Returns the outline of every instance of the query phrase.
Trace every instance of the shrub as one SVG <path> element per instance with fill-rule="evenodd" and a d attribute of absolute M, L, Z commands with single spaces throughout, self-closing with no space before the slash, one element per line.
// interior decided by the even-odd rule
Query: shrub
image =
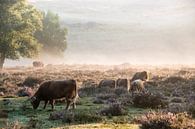
<path fill-rule="evenodd" d="M 41 129 L 40 125 L 39 120 L 34 118 L 30 118 L 29 122 L 28 120 L 27 128 L 32 128 L 30 129 L 34 128 L 39 129 L 37 128 Z"/>
<path fill-rule="evenodd" d="M 95 104 L 104 104 L 104 101 L 102 99 L 96 98 L 95 99 L 93 102 Z"/>
<path fill-rule="evenodd" d="M 17 121 L 13 121 L 15 122 L 10 122 L 6 125 L 5 129 L 25 129 L 26 127 L 22 125 L 22 124 Z"/>
<path fill-rule="evenodd" d="M 120 106 L 122 105 L 118 103 L 113 103 L 115 104 L 110 104 L 109 107 L 107 107 L 100 111 L 101 116 L 102 115 L 109 116 L 114 116 L 127 115 L 127 112 L 124 107 Z"/>
<path fill-rule="evenodd" d="M 164 83 L 173 83 L 182 82 L 186 82 L 188 81 L 184 78 L 179 76 L 173 76 L 166 78 L 164 81 Z"/>
<path fill-rule="evenodd" d="M 168 101 L 165 101 L 161 95 L 160 94 L 156 94 L 155 96 L 155 94 L 145 93 L 139 93 L 141 94 L 136 94 L 133 99 L 133 104 L 135 107 L 144 108 L 163 108 L 167 106 L 168 105 Z"/>
<path fill-rule="evenodd" d="M 38 84 L 39 84 L 44 80 L 39 79 L 41 78 L 33 77 L 28 77 L 24 80 L 23 85 L 25 86 L 32 87 Z"/>
<path fill-rule="evenodd" d="M 171 103 L 167 106 L 169 107 L 166 109 L 168 112 L 175 113 L 181 113 L 187 111 L 187 107 L 186 104 L 176 103 Z"/>
<path fill-rule="evenodd" d="M 184 100 L 182 98 L 178 97 L 175 97 L 171 99 L 171 102 L 178 103 L 182 103 Z"/>
<path fill-rule="evenodd" d="M 118 124 L 127 124 L 129 121 L 130 120 L 128 116 L 121 116 L 119 117 L 114 117 L 113 119 L 113 123 Z"/>
<path fill-rule="evenodd" d="M 96 90 L 96 94 L 109 94 L 114 93 L 115 89 L 108 87 L 98 87 Z"/>
<path fill-rule="evenodd" d="M 186 113 L 181 113 L 177 114 L 161 112 L 151 112 L 135 120 L 137 123 L 141 124 L 141 129 L 190 129 L 195 128 L 195 121 Z"/>
<path fill-rule="evenodd" d="M 194 119 L 195 117 L 195 104 L 191 104 L 189 107 L 189 111 L 188 109 L 189 114 L 191 114 Z"/>
<path fill-rule="evenodd" d="M 123 94 L 125 95 L 121 95 L 119 99 L 119 100 L 121 103 L 121 105 L 125 106 L 129 106 L 133 104 L 133 102 L 131 94 Z"/>
<path fill-rule="evenodd" d="M 93 112 L 84 111 L 80 112 L 78 111 L 74 111 L 68 110 L 70 111 L 60 111 L 53 113 L 51 113 L 49 119 L 52 120 L 57 120 L 61 119 L 63 121 L 61 122 L 68 123 L 78 123 L 82 124 L 96 122 L 102 122 L 104 120 L 100 115 L 92 113 Z"/>
<path fill-rule="evenodd" d="M 52 112 L 49 117 L 49 120 L 58 120 L 63 118 L 64 114 L 64 112 L 62 111 L 55 111 L 57 112 Z"/>
<path fill-rule="evenodd" d="M 127 89 L 123 88 L 119 87 L 121 88 L 116 88 L 114 92 L 115 94 L 119 96 L 124 94 L 128 94 L 128 93 Z"/>
<path fill-rule="evenodd" d="M 96 92 L 96 88 L 94 87 L 82 87 L 84 88 L 80 88 L 79 91 L 79 96 L 81 97 L 94 96 L 95 92 Z"/>
<path fill-rule="evenodd" d="M 97 97 L 98 99 L 107 100 L 111 98 L 114 99 L 112 98 L 117 98 L 117 96 L 115 94 L 111 93 L 109 94 L 99 94 Z"/>

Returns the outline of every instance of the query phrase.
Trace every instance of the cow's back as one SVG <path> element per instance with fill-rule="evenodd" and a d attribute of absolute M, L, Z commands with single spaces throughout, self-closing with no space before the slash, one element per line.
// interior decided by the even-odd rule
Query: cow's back
<path fill-rule="evenodd" d="M 76 90 L 77 90 L 76 86 L 76 82 L 73 80 L 66 80 L 62 81 L 50 81 L 46 82 L 41 85 L 39 91 L 40 89 L 39 94 L 41 95 L 39 95 L 41 99 L 45 100 L 56 99 L 66 97 L 74 97 L 76 94 Z"/>

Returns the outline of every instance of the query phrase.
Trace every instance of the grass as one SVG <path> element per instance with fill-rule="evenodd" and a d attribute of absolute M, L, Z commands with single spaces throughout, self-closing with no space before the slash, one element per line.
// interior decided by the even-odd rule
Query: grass
<path fill-rule="evenodd" d="M 107 128 L 105 129 L 118 128 L 122 129 L 131 128 L 138 128 L 138 126 L 129 124 L 124 122 L 123 118 L 128 118 L 129 121 L 134 116 L 144 113 L 148 110 L 131 107 L 128 108 L 128 112 L 129 111 L 127 116 L 123 116 L 108 118 L 110 117 L 102 116 L 106 120 L 101 123 L 88 123 L 84 124 L 74 123 L 71 125 L 64 123 L 60 120 L 55 120 L 53 121 L 49 120 L 49 116 L 52 111 L 50 111 L 51 108 L 49 104 L 45 110 L 42 109 L 43 105 L 43 101 L 37 110 L 32 109 L 32 106 L 31 106 L 29 101 L 25 101 L 28 99 L 24 97 L 20 97 L 18 98 L 9 98 L 9 99 L 11 103 L 7 105 L 4 105 L 3 98 L 0 98 L 0 102 L 1 108 L 6 110 L 9 112 L 8 115 L 8 119 L 6 119 L 9 123 L 17 121 L 21 124 L 23 125 L 27 125 L 31 119 L 36 120 L 37 120 L 37 125 L 41 128 L 46 128 L 44 129 L 53 128 L 65 128 L 69 129 L 86 128 Z M 77 104 L 76 112 L 85 112 L 87 113 L 88 111 L 93 113 L 95 114 L 102 108 L 106 106 L 102 104 L 94 104 L 92 100 L 94 99 L 91 97 L 85 97 L 78 100 L 80 101 L 78 105 Z M 66 104 L 61 103 L 57 103 L 56 105 L 55 103 L 55 111 L 60 111 L 64 109 Z M 118 120 L 123 121 L 119 123 L 115 123 L 116 119 L 118 122 Z M 4 127 L 0 124 L 0 128 Z M 21 108 L 24 106 L 25 104 L 25 108 Z"/>
<path fill-rule="evenodd" d="M 139 129 L 139 126 L 134 124 L 122 124 L 106 123 L 96 123 L 94 124 L 88 124 L 82 125 L 84 124 L 80 125 L 72 125 L 63 127 L 53 128 L 54 129 L 63 129 L 61 128 L 66 129 Z"/>

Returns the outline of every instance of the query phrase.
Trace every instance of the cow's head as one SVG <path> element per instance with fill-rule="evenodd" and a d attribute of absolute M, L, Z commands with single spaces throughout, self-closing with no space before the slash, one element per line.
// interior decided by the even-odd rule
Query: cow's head
<path fill-rule="evenodd" d="M 40 101 L 37 97 L 34 96 L 30 98 L 30 101 L 34 109 L 37 109 L 39 105 Z"/>
<path fill-rule="evenodd" d="M 147 81 L 148 79 L 148 73 L 146 71 L 142 71 L 144 72 L 141 72 L 141 76 L 143 81 Z"/>

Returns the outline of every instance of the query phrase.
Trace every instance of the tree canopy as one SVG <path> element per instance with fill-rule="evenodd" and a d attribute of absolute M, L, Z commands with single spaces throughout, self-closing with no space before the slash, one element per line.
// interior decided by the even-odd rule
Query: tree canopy
<path fill-rule="evenodd" d="M 42 14 L 35 8 L 31 5 L 30 6 L 26 0 L 0 0 L 0 68 L 4 67 L 3 66 L 4 61 L 6 58 L 11 59 L 19 59 L 20 57 L 24 57 L 28 58 L 33 57 L 37 55 L 41 46 L 38 42 L 36 38 L 34 36 L 35 31 L 37 30 L 41 30 L 42 28 Z"/>
<path fill-rule="evenodd" d="M 48 13 L 42 13 L 44 14 L 43 21 L 43 28 L 40 32 L 40 30 L 35 33 L 35 36 L 42 45 L 42 52 L 45 53 L 52 55 L 59 56 L 63 56 L 63 54 L 67 46 L 67 39 L 66 41 L 67 30 L 66 28 L 62 28 L 60 25 L 59 16 L 57 14 L 53 13 L 50 11 L 46 12 Z"/>

